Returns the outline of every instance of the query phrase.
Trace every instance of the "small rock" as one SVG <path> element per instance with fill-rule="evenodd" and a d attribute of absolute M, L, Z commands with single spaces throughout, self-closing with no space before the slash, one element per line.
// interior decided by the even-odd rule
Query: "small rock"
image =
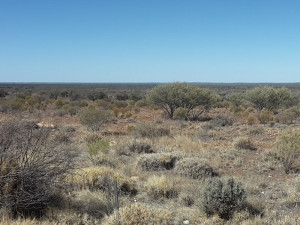
<path fill-rule="evenodd" d="M 183 224 L 189 224 L 189 220 L 185 220 L 184 222 L 183 220 Z"/>

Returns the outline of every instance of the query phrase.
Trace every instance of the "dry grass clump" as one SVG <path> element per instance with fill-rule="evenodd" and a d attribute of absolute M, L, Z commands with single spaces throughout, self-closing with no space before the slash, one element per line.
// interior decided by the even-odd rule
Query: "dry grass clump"
<path fill-rule="evenodd" d="M 144 185 L 147 193 L 149 197 L 153 199 L 168 198 L 172 198 L 177 196 L 178 194 L 178 192 L 175 186 L 174 180 L 170 179 L 163 175 L 161 176 L 152 175 L 154 176 L 149 177 L 147 181 L 146 181 Z"/>
<path fill-rule="evenodd" d="M 73 174 L 66 177 L 66 182 L 69 186 L 74 187 L 78 189 L 85 189 L 87 188 L 94 191 L 99 189 L 106 191 L 112 189 L 114 180 L 118 182 L 118 186 L 120 193 L 127 194 L 136 194 L 136 189 L 135 189 L 131 180 L 121 173 L 109 167 L 102 166 L 100 167 L 91 167 L 78 170 Z"/>
<path fill-rule="evenodd" d="M 146 137 L 150 138 L 157 137 L 166 136 L 170 135 L 170 129 L 164 127 L 154 126 L 153 124 L 149 123 L 141 123 L 136 126 L 135 125 L 134 131 L 134 135 L 137 137 L 141 137 L 145 138 Z"/>
<path fill-rule="evenodd" d="M 180 174 L 182 176 L 194 179 L 201 179 L 209 177 L 215 176 L 216 174 L 210 166 L 205 163 L 199 158 L 183 158 L 176 163 L 175 169 L 174 169 L 176 173 Z"/>
<path fill-rule="evenodd" d="M 257 149 L 251 139 L 247 137 L 241 137 L 243 138 L 239 138 L 236 142 L 235 140 L 234 147 L 237 149 L 251 150 L 255 150 Z"/>
<path fill-rule="evenodd" d="M 123 207 L 118 211 L 116 211 L 111 215 L 105 218 L 103 222 L 103 225 L 120 225 L 118 224 L 127 225 L 139 224 L 142 225 L 167 225 L 172 224 L 172 216 L 170 211 L 141 203 L 136 203 L 131 205 Z"/>
<path fill-rule="evenodd" d="M 256 128 L 252 128 L 248 130 L 248 134 L 254 136 L 258 135 L 262 135 L 264 133 L 264 129 L 261 127 L 254 127 Z"/>
<path fill-rule="evenodd" d="M 175 164 L 175 163 L 179 158 L 179 156 L 171 153 L 154 153 L 152 154 L 145 154 L 140 156 L 137 162 L 137 166 L 140 168 L 144 171 L 155 171 L 170 170 L 174 168 Z"/>

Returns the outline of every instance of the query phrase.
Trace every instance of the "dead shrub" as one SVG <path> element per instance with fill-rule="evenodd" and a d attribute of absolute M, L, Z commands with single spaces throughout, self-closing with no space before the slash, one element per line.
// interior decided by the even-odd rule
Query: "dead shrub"
<path fill-rule="evenodd" d="M 43 128 L 37 129 L 35 123 L 21 122 L 5 122 L 0 125 L 0 189 L 1 193 L 0 198 L 0 206 L 11 211 L 14 216 L 18 214 L 40 216 L 54 200 L 56 193 L 64 187 L 63 180 L 66 174 L 72 169 L 77 153 L 68 146 L 57 143 L 50 140 L 51 129 Z"/>

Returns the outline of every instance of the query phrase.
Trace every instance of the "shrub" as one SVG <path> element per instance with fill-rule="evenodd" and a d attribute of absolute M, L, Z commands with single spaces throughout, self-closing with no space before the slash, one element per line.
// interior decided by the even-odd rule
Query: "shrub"
<path fill-rule="evenodd" d="M 126 108 L 128 105 L 129 104 L 125 101 L 117 101 L 119 100 L 113 102 L 113 106 L 119 108 Z"/>
<path fill-rule="evenodd" d="M 137 165 L 139 167 L 143 170 L 146 171 L 153 171 L 170 170 L 174 168 L 175 164 L 179 157 L 170 153 L 155 153 L 153 154 L 149 154 L 141 155 L 138 160 Z"/>
<path fill-rule="evenodd" d="M 165 209 L 161 209 L 156 207 L 150 206 L 143 203 L 136 203 L 131 205 L 120 208 L 120 210 L 116 211 L 111 215 L 106 217 L 103 222 L 103 225 L 120 225 L 118 224 L 127 225 L 131 225 L 135 224 L 144 225 L 159 225 L 157 224 L 163 225 L 167 225 L 172 224 L 172 217 L 171 212 Z"/>
<path fill-rule="evenodd" d="M 192 194 L 185 192 L 181 192 L 178 197 L 178 199 L 181 204 L 182 205 L 186 207 L 190 207 L 190 206 L 194 205 L 195 201 L 195 199 L 194 194 Z"/>
<path fill-rule="evenodd" d="M 195 85 L 191 85 L 186 83 L 180 83 L 172 83 L 163 85 L 159 85 L 154 88 L 150 91 L 149 91 L 147 95 L 147 99 L 152 103 L 163 108 L 167 114 L 169 118 L 173 118 L 174 113 L 177 108 L 184 108 L 188 110 L 188 112 L 192 111 L 194 108 L 199 107 L 203 110 L 198 110 L 198 117 L 203 112 L 211 107 L 216 100 L 216 94 L 211 91 L 207 89 L 202 89 Z"/>
<path fill-rule="evenodd" d="M 174 117 L 174 119 L 183 120 L 188 118 L 188 110 L 184 108 L 177 108 L 174 113 L 173 119 Z"/>
<path fill-rule="evenodd" d="M 282 88 L 278 89 L 268 86 L 264 86 L 266 87 L 258 87 L 253 89 L 246 92 L 246 98 L 255 105 L 258 110 L 260 111 L 264 108 L 265 108 L 270 111 L 272 111 L 276 110 L 281 106 L 286 105 L 284 106 L 291 105 L 292 103 L 292 99 L 291 92 L 286 88 Z"/>
<path fill-rule="evenodd" d="M 233 215 L 234 211 L 241 209 L 242 206 L 244 206 L 246 198 L 246 193 L 240 182 L 236 182 L 233 178 L 213 178 L 205 180 L 205 181 L 200 194 L 200 207 L 207 215 L 211 215 L 216 214 L 221 218 L 225 219 L 229 219 Z"/>
<path fill-rule="evenodd" d="M 110 121 L 112 119 L 112 115 L 110 111 L 104 110 L 99 110 L 91 108 L 89 108 L 82 111 L 81 112 L 79 116 L 80 117 L 80 121 L 84 126 L 85 124 L 88 128 L 89 129 L 93 131 L 98 131 L 102 125 L 103 126 L 106 123 Z"/>
<path fill-rule="evenodd" d="M 177 162 L 174 170 L 179 174 L 185 177 L 191 178 L 194 179 L 201 179 L 209 177 L 215 176 L 216 174 L 210 166 L 205 163 L 202 162 L 201 159 L 197 158 L 183 158 Z"/>
<path fill-rule="evenodd" d="M 276 151 L 278 159 L 281 161 L 285 171 L 287 174 L 292 169 L 296 161 L 300 156 L 300 131 L 298 130 L 294 130 L 284 133 L 282 133 L 279 137 L 277 143 L 277 147 Z"/>
<path fill-rule="evenodd" d="M 59 144 L 50 140 L 51 129 L 43 128 L 37 129 L 35 123 L 21 122 L 7 122 L 0 125 L 0 190 L 0 206 L 9 210 L 14 214 L 32 215 L 39 216 L 45 212 L 46 208 L 52 203 L 57 192 L 64 188 L 63 180 L 65 176 L 73 167 L 73 162 L 77 155 L 75 151 L 70 149 L 68 146 Z"/>
<path fill-rule="evenodd" d="M 136 107 L 146 107 L 150 105 L 149 101 L 146 99 L 142 99 L 138 100 L 135 104 Z"/>
<path fill-rule="evenodd" d="M 177 196 L 177 192 L 175 188 L 175 184 L 169 179 L 165 176 L 164 175 L 160 176 L 152 175 L 154 176 L 149 177 L 145 183 L 145 185 L 146 191 L 149 197 L 153 199 L 168 198 L 176 197 Z"/>
<path fill-rule="evenodd" d="M 211 120 L 206 124 L 202 127 L 206 129 L 212 129 L 216 127 L 220 127 L 231 126 L 233 124 L 233 120 L 230 118 L 222 116 L 219 116 Z"/>
<path fill-rule="evenodd" d="M 147 137 L 151 138 L 154 137 L 167 136 L 170 134 L 170 130 L 167 128 L 159 127 L 155 126 L 150 123 L 141 123 L 136 126 L 135 125 L 134 131 L 134 135 L 138 137 Z"/>
<path fill-rule="evenodd" d="M 89 93 L 88 92 L 87 98 L 92 101 L 95 101 L 99 99 L 103 99 L 107 98 L 107 94 L 101 91 L 93 91 Z"/>
<path fill-rule="evenodd" d="M 255 115 L 254 114 L 250 114 L 247 118 L 247 123 L 246 121 L 247 125 L 254 125 L 256 123 L 257 119 Z"/>
<path fill-rule="evenodd" d="M 151 145 L 147 144 L 148 143 L 133 141 L 135 142 L 133 142 L 128 145 L 128 149 L 132 152 L 137 153 L 152 153 L 154 152 Z"/>
<path fill-rule="evenodd" d="M 95 142 L 90 144 L 89 147 L 89 156 L 91 157 L 95 156 L 100 152 L 106 154 L 108 153 L 109 149 L 109 142 L 105 140 L 98 140 Z"/>
<path fill-rule="evenodd" d="M 267 109 L 263 109 L 260 113 L 259 115 L 259 119 L 261 124 L 265 124 L 271 121 L 272 119 L 273 121 L 273 112 Z"/>
<path fill-rule="evenodd" d="M 285 110 L 278 115 L 277 114 L 276 121 L 277 122 L 285 124 L 290 124 L 294 123 L 294 122 L 297 118 L 298 117 L 297 112 L 293 111 L 295 110 L 289 109 L 287 110 Z"/>
<path fill-rule="evenodd" d="M 254 144 L 250 138 L 241 138 L 239 139 L 234 143 L 234 147 L 237 149 L 254 150 L 256 150 L 256 148 Z"/>
<path fill-rule="evenodd" d="M 124 101 L 129 99 L 129 97 L 127 93 L 119 93 L 115 95 L 115 98 L 120 101 Z"/>

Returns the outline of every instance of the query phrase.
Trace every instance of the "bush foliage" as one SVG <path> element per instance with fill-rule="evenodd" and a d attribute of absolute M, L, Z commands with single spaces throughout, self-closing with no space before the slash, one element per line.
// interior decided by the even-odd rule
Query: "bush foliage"
<path fill-rule="evenodd" d="M 201 107 L 201 110 L 197 110 L 198 117 L 204 110 L 209 109 L 216 100 L 216 94 L 210 90 L 206 89 L 202 89 L 195 85 L 190 85 L 186 83 L 181 83 L 173 83 L 162 85 L 157 86 L 150 91 L 147 95 L 148 100 L 152 103 L 163 108 L 166 112 L 169 118 L 173 118 L 175 110 L 178 108 L 182 108 L 186 109 L 189 113 L 197 107 Z M 194 118 L 197 115 L 193 115 Z"/>
<path fill-rule="evenodd" d="M 241 183 L 237 182 L 232 178 L 213 178 L 205 180 L 203 188 L 200 195 L 200 207 L 207 215 L 211 215 L 216 214 L 221 218 L 225 219 L 229 219 L 235 211 L 241 209 L 245 202 L 246 198 L 246 194 L 244 189 Z"/>

